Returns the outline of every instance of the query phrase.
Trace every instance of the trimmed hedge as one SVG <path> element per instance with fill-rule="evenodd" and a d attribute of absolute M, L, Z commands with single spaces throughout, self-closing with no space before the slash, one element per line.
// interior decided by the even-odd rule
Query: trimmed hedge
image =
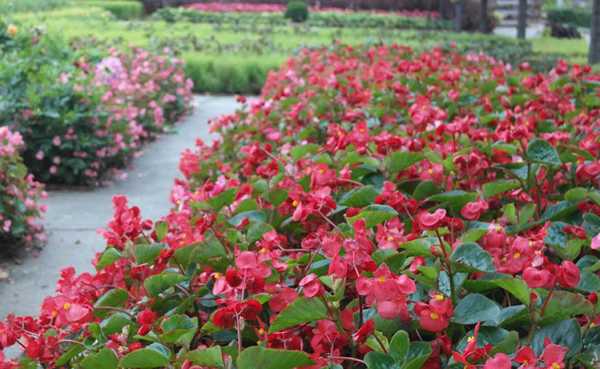
<path fill-rule="evenodd" d="M 140 2 L 123 0 L 118 1 L 114 0 L 110 0 L 98 1 L 93 0 L 89 1 L 85 1 L 85 3 L 91 6 L 96 6 L 104 9 L 108 11 L 112 14 L 119 19 L 125 20 L 139 18 L 144 15 L 144 10 L 143 6 Z"/>
<path fill-rule="evenodd" d="M 412 17 L 384 14 L 375 14 L 364 12 L 349 13 L 329 12 L 313 12 L 305 23 L 308 26 L 314 27 L 365 28 L 410 29 L 428 30 L 433 29 L 452 29 L 452 24 L 447 21 L 422 17 Z M 227 13 L 205 12 L 183 8 L 163 8 L 153 14 L 153 18 L 170 22 L 186 21 L 194 23 L 235 24 L 244 23 L 278 25 L 284 25 L 289 22 L 281 13 L 264 13 L 260 14 L 248 13 Z"/>
<path fill-rule="evenodd" d="M 583 8 L 556 8 L 548 10 L 547 15 L 548 21 L 553 23 L 557 23 L 574 25 L 578 27 L 590 28 L 591 26 L 592 16 L 591 11 Z"/>

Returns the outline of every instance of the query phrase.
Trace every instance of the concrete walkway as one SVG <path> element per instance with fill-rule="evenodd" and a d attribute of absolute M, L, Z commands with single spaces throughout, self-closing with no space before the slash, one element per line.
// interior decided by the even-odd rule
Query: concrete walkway
<path fill-rule="evenodd" d="M 93 270 L 91 262 L 96 252 L 101 251 L 105 245 L 101 236 L 97 234 L 97 229 L 104 227 L 112 216 L 112 195 L 123 194 L 129 197 L 130 203 L 141 207 L 143 218 L 156 219 L 166 214 L 170 208 L 169 197 L 174 178 L 179 176 L 178 165 L 180 154 L 184 149 L 193 147 L 196 139 L 210 140 L 207 121 L 220 115 L 233 112 L 238 105 L 233 97 L 218 97 L 200 96 L 195 99 L 196 112 L 177 126 L 177 134 L 165 135 L 146 147 L 142 156 L 134 161 L 132 170 L 128 171 L 128 178 L 107 187 L 84 191 L 50 191 L 47 202 L 48 208 L 45 223 L 48 234 L 48 243 L 38 257 L 28 257 L 19 265 L 15 265 L 10 268 L 10 279 L 6 282 L 0 282 L 0 320 L 11 312 L 20 315 L 37 314 L 44 297 L 53 294 L 60 270 L 73 265 L 78 273 Z"/>

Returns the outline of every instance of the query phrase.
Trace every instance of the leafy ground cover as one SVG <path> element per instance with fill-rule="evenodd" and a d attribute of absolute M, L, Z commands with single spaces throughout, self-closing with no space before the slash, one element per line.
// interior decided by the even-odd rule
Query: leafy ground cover
<path fill-rule="evenodd" d="M 22 366 L 101 368 L 234 368 L 238 369 L 349 368 L 482 368 L 487 369 L 592 367 L 598 364 L 598 311 L 600 229 L 599 154 L 600 78 L 587 68 L 560 63 L 548 74 L 533 73 L 527 65 L 513 69 L 487 56 L 435 50 L 419 53 L 402 46 L 338 47 L 334 49 L 303 50 L 269 77 L 259 100 L 247 102 L 240 112 L 214 120 L 212 127 L 220 139 L 183 152 L 180 167 L 184 177 L 173 186 L 173 211 L 156 222 L 143 219 L 141 210 L 120 197 L 114 199 L 115 215 L 103 233 L 107 247 L 95 260 L 96 273 L 77 275 L 71 268 L 64 271 L 55 296 L 45 299 L 39 317 L 10 317 L 2 325 L 2 347 L 20 344 L 26 351 Z M 5 361 L 4 368 L 18 367 L 17 363 Z"/>
<path fill-rule="evenodd" d="M 531 60 L 533 65 L 543 69 L 555 63 L 556 56 L 535 55 L 529 43 L 501 37 L 433 31 L 420 31 L 383 27 L 360 27 L 365 21 L 360 14 L 355 22 L 345 27 L 311 25 L 311 20 L 305 25 L 290 25 L 280 16 L 264 16 L 268 21 L 256 21 L 263 16 L 254 14 L 204 13 L 187 10 L 164 10 L 156 18 L 133 21 L 118 21 L 102 10 L 92 7 L 68 7 L 52 11 L 16 15 L 14 20 L 30 25 L 41 26 L 53 35 L 59 33 L 70 39 L 88 36 L 123 47 L 133 44 L 151 49 L 169 46 L 179 50 L 186 64 L 186 74 L 193 79 L 197 92 L 230 93 L 259 93 L 269 71 L 276 70 L 288 56 L 303 47 L 319 47 L 331 44 L 335 40 L 350 44 L 402 42 L 420 51 L 438 45 L 449 46 L 454 43 L 458 50 L 478 52 L 482 51 L 508 62 L 517 64 L 525 60 Z M 317 21 L 318 12 L 311 17 L 313 22 Z M 341 19 L 348 23 L 350 18 L 344 15 Z"/>

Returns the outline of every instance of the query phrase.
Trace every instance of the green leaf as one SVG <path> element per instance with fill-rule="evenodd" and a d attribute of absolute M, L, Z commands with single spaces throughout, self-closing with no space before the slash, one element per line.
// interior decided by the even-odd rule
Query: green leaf
<path fill-rule="evenodd" d="M 387 156 L 385 160 L 385 164 L 387 168 L 391 174 L 395 174 L 424 159 L 424 155 L 420 152 L 397 151 Z"/>
<path fill-rule="evenodd" d="M 196 365 L 203 366 L 222 368 L 224 368 L 224 364 L 222 356 L 222 351 L 220 346 L 213 346 L 207 349 L 199 350 L 195 350 L 187 353 L 186 358 Z"/>
<path fill-rule="evenodd" d="M 542 328 L 535 332 L 532 342 L 532 347 L 537 355 L 541 355 L 541 354 L 546 346 L 545 339 L 548 338 L 552 343 L 557 344 L 569 349 L 567 356 L 567 358 L 577 353 L 581 350 L 582 346 L 581 327 L 574 318 L 569 320 L 564 320 Z"/>
<path fill-rule="evenodd" d="M 112 264 L 121 258 L 121 253 L 116 249 L 111 247 L 111 248 L 106 249 L 100 258 L 95 268 L 99 271 L 103 270 L 106 267 Z"/>
<path fill-rule="evenodd" d="M 110 290 L 100 297 L 96 302 L 94 306 L 95 308 L 95 315 L 99 317 L 105 317 L 109 315 L 110 311 L 103 310 L 97 308 L 106 307 L 120 307 L 124 306 L 127 301 L 128 297 L 128 293 L 124 289 L 117 288 Z"/>
<path fill-rule="evenodd" d="M 402 330 L 396 332 L 392 338 L 390 342 L 389 352 L 396 362 L 403 363 L 408 353 L 410 345 L 410 340 L 407 332 Z"/>
<path fill-rule="evenodd" d="M 327 318 L 327 309 L 323 302 L 317 298 L 309 298 L 299 297 L 295 300 L 277 315 L 269 330 L 270 333 L 277 332 L 296 325 L 315 321 Z"/>
<path fill-rule="evenodd" d="M 82 360 L 80 364 L 83 369 L 116 369 L 118 365 L 118 359 L 115 353 L 111 349 L 105 348 L 96 353 L 89 354 Z"/>
<path fill-rule="evenodd" d="M 501 311 L 499 305 L 494 301 L 480 294 L 468 294 L 466 297 L 459 301 L 454 311 L 454 315 L 452 320 L 456 323 L 465 325 L 468 324 L 474 324 L 478 322 L 496 322 L 498 319 Z"/>
<path fill-rule="evenodd" d="M 366 354 L 364 360 L 366 363 L 368 369 L 399 369 L 399 365 L 397 365 L 393 358 L 390 356 L 381 352 L 373 351 Z"/>
<path fill-rule="evenodd" d="M 584 188 L 580 187 L 574 187 L 576 188 L 572 188 L 566 192 L 564 198 L 568 201 L 574 202 L 581 201 L 586 199 L 588 195 L 588 190 Z"/>
<path fill-rule="evenodd" d="M 175 343 L 179 345 L 188 347 L 198 329 L 198 318 L 190 318 L 189 316 L 181 314 L 177 314 L 169 317 L 161 323 L 162 332 L 161 339 L 167 343 Z"/>
<path fill-rule="evenodd" d="M 252 211 L 247 211 L 239 213 L 229 219 L 228 223 L 236 227 L 240 226 L 245 219 L 257 221 L 261 221 L 266 222 L 267 218 L 266 214 L 262 211 L 254 210 L 250 210 Z"/>
<path fill-rule="evenodd" d="M 483 193 L 485 198 L 489 198 L 508 191 L 516 189 L 520 187 L 520 181 L 513 179 L 507 180 L 500 180 L 493 182 L 485 183 L 483 186 Z"/>
<path fill-rule="evenodd" d="M 267 223 L 258 221 L 255 221 L 250 224 L 247 234 L 247 239 L 250 244 L 252 244 L 262 238 L 263 235 L 268 232 L 273 230 L 273 226 Z"/>
<path fill-rule="evenodd" d="M 351 207 L 363 207 L 374 203 L 375 199 L 378 194 L 378 192 L 373 186 L 369 185 L 354 189 L 346 193 L 340 198 L 339 203 L 341 205 Z"/>
<path fill-rule="evenodd" d="M 86 349 L 84 345 L 78 344 L 73 344 L 57 359 L 55 363 L 56 367 L 61 367 L 67 364 L 70 360 L 78 355 Z M 36 364 L 33 368 L 33 369 L 37 369 L 39 368 Z M 24 369 L 21 367 L 19 367 L 19 369 Z M 83 368 L 86 369 L 88 368 Z"/>
<path fill-rule="evenodd" d="M 588 315 L 593 313 L 594 308 L 591 302 L 590 302 L 581 294 L 560 290 L 555 290 L 546 307 L 544 316 L 540 324 L 545 325 L 549 323 L 581 315 Z"/>
<path fill-rule="evenodd" d="M 437 202 L 444 204 L 448 204 L 453 211 L 458 212 L 469 202 L 475 201 L 478 195 L 474 192 L 467 192 L 460 190 L 456 190 L 452 191 L 446 192 L 431 196 L 426 200 L 430 201 Z"/>
<path fill-rule="evenodd" d="M 310 144 L 304 144 L 297 146 L 293 147 L 290 151 L 290 154 L 293 160 L 296 161 L 301 158 L 310 153 L 310 154 L 314 154 L 318 151 L 321 146 L 313 143 L 308 143 Z"/>
<path fill-rule="evenodd" d="M 580 281 L 577 287 L 578 290 L 584 291 L 589 293 L 592 292 L 596 292 L 600 291 L 600 277 L 594 273 L 587 270 L 582 270 L 580 274 Z"/>
<path fill-rule="evenodd" d="M 133 324 L 133 322 L 129 316 L 123 312 L 115 312 L 109 316 L 104 320 L 100 324 L 100 326 L 104 335 L 108 336 L 115 333 L 120 333 L 125 326 Z"/>
<path fill-rule="evenodd" d="M 531 161 L 547 165 L 553 166 L 557 166 L 561 165 L 561 161 L 557 152 L 555 148 L 549 143 L 547 141 L 535 138 L 529 142 L 527 149 L 527 158 Z"/>
<path fill-rule="evenodd" d="M 398 215 L 397 211 L 391 207 L 386 205 L 373 204 L 368 206 L 363 209 L 355 216 L 348 219 L 350 224 L 354 224 L 358 219 L 364 219 L 367 228 L 370 228 L 389 220 L 392 219 Z"/>
<path fill-rule="evenodd" d="M 162 292 L 188 279 L 185 276 L 173 271 L 166 271 L 160 274 L 151 276 L 147 278 L 144 282 L 144 287 L 150 296 L 156 297 Z"/>
<path fill-rule="evenodd" d="M 162 241 L 166 235 L 167 235 L 169 226 L 167 222 L 163 221 L 160 221 L 155 224 L 155 231 L 158 241 Z"/>
<path fill-rule="evenodd" d="M 425 342 L 416 341 L 418 342 L 411 342 L 405 365 L 401 369 L 420 369 L 425 363 L 428 359 L 432 352 L 431 344 Z"/>
<path fill-rule="evenodd" d="M 413 193 L 413 197 L 417 200 L 423 200 L 435 194 L 438 194 L 441 190 L 434 182 L 430 181 L 421 181 L 415 188 Z"/>
<path fill-rule="evenodd" d="M 450 260 L 459 267 L 459 269 L 471 272 L 475 271 L 486 272 L 494 272 L 495 270 L 494 264 L 492 258 L 488 252 L 483 249 L 476 243 L 463 243 L 457 247 L 451 255 Z"/>
<path fill-rule="evenodd" d="M 156 259 L 162 250 L 166 247 L 164 244 L 159 243 L 157 244 L 140 244 L 135 246 L 135 251 L 136 263 L 139 264 L 153 263 Z"/>
<path fill-rule="evenodd" d="M 133 368 L 138 369 L 155 368 L 166 367 L 169 365 L 171 353 L 165 346 L 157 343 L 154 343 L 144 348 L 134 351 L 124 356 L 120 361 L 119 366 L 123 368 Z"/>
<path fill-rule="evenodd" d="M 215 210 L 217 211 L 226 206 L 232 204 L 235 198 L 237 191 L 234 187 L 224 191 L 219 194 L 218 195 L 207 200 L 208 204 Z"/>
<path fill-rule="evenodd" d="M 269 349 L 258 346 L 254 346 L 248 348 L 241 352 L 237 360 L 237 369 L 292 369 L 313 364 L 313 363 L 305 352 L 298 351 Z"/>
<path fill-rule="evenodd" d="M 492 281 L 496 286 L 502 288 L 510 293 L 514 296 L 521 302 L 526 305 L 529 305 L 530 301 L 530 290 L 526 283 L 523 280 L 515 278 L 509 278 L 505 279 L 499 279 Z"/>

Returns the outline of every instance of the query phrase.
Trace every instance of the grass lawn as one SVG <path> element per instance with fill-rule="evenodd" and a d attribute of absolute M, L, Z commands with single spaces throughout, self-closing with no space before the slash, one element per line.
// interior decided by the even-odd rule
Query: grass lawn
<path fill-rule="evenodd" d="M 382 28 L 353 28 L 311 27 L 291 24 L 277 25 L 249 22 L 214 24 L 180 21 L 173 23 L 153 19 L 117 20 L 106 11 L 94 6 L 77 6 L 37 12 L 16 13 L 12 16 L 17 22 L 29 26 L 41 27 L 51 34 L 56 34 L 71 39 L 90 36 L 113 45 L 130 45 L 146 47 L 173 47 L 180 51 L 186 63 L 188 75 L 195 81 L 197 91 L 220 93 L 258 93 L 269 70 L 275 69 L 290 55 L 300 48 L 329 45 L 335 40 L 350 44 L 374 43 L 378 42 L 403 44 L 419 49 L 456 42 L 463 50 L 482 51 L 504 60 L 514 62 L 531 53 L 531 44 L 502 37 L 444 31 L 419 31 Z M 533 41 L 534 50 L 543 53 L 566 52 L 570 61 L 583 62 L 585 58 L 585 41 L 538 39 Z"/>
<path fill-rule="evenodd" d="M 575 63 L 584 63 L 587 61 L 587 57 L 589 46 L 588 42 L 584 39 L 559 39 L 549 37 L 531 38 L 532 45 L 535 52 L 550 54 L 557 53 L 569 55 L 569 61 Z"/>

